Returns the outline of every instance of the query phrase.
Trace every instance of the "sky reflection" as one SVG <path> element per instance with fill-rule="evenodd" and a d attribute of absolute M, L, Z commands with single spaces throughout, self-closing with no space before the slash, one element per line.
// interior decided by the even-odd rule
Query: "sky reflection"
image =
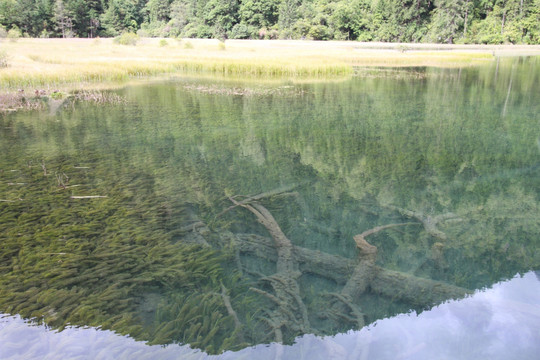
<path fill-rule="evenodd" d="M 171 345 L 165 347 L 149 346 L 125 336 L 93 328 L 68 328 L 61 332 L 51 330 L 44 326 L 26 322 L 18 316 L 0 315 L 0 359 L 189 359 L 341 359 L 427 359 L 431 360 L 444 359 L 537 359 L 540 352 L 540 271 L 518 276 L 509 281 L 498 283 L 489 289 L 477 292 L 472 296 L 459 301 L 451 301 L 419 314 L 412 313 L 381 320 L 362 329 L 330 337 L 302 336 L 293 346 L 284 346 L 277 344 L 255 346 L 238 352 L 229 352 L 216 356 L 211 356 L 187 346 Z"/>

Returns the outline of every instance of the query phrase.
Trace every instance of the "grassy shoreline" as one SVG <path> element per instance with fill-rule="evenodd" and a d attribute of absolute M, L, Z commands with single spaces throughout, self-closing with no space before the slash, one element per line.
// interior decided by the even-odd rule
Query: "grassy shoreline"
<path fill-rule="evenodd" d="M 56 90 L 67 92 L 74 90 L 105 88 L 114 83 L 123 83 L 133 79 L 177 74 L 190 75 L 198 74 L 228 77 L 307 79 L 331 78 L 352 76 L 356 66 L 397 67 L 412 66 L 460 67 L 481 64 L 492 61 L 498 56 L 540 55 L 540 46 L 501 46 L 379 43 L 298 41 L 228 40 L 223 44 L 216 40 L 198 39 L 141 39 L 136 46 L 116 45 L 111 39 L 25 39 L 14 42 L 6 40 L 0 41 L 0 50 L 7 54 L 8 67 L 0 68 L 0 93 L 14 95 L 17 91 L 25 90 L 27 94 L 34 91 L 52 92 Z M 0 108 L 5 109 L 5 105 L 0 104 Z"/>

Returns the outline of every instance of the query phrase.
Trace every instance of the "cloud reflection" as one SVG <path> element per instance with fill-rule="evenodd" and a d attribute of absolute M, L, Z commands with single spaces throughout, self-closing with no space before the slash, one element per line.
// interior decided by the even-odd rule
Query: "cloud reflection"
<path fill-rule="evenodd" d="M 187 346 L 174 345 L 164 346 L 149 346 L 125 336 L 93 328 L 68 328 L 61 332 L 53 331 L 42 325 L 35 325 L 25 321 L 18 316 L 0 316 L 0 359 L 146 359 L 217 359 L 222 360 L 235 359 L 340 359 L 412 359 L 416 360 L 459 359 L 505 359 L 536 360 L 540 351 L 540 272 L 529 272 L 522 277 L 517 276 L 512 280 L 495 284 L 492 288 L 477 292 L 468 298 L 443 304 L 420 314 L 412 313 L 381 320 L 360 330 L 329 337 L 306 335 L 298 339 L 294 345 L 286 346 L 277 344 L 261 345 L 215 356 L 211 356 Z"/>

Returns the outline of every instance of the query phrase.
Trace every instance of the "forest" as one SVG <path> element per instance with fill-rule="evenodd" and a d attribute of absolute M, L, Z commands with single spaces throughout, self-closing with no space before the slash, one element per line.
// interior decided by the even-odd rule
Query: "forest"
<path fill-rule="evenodd" d="M 285 39 L 346 40 L 392 42 L 411 42 L 472 44 L 540 44 L 540 0 L 198 0 L 0 0 L 0 37 L 77 37 L 81 38 L 112 37 L 125 33 L 135 33 L 142 37 L 169 37 L 235 39 Z"/>

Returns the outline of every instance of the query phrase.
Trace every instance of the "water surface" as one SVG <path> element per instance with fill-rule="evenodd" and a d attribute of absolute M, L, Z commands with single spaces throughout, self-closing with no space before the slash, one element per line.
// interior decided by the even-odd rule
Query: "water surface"
<path fill-rule="evenodd" d="M 0 242 L 0 313 L 41 323 L 56 331 L 84 325 L 111 331 L 150 344 L 181 344 L 211 354 L 241 350 L 250 346 L 280 342 L 286 344 L 342 334 L 369 334 L 369 324 L 398 315 L 400 329 L 413 343 L 423 325 L 403 320 L 398 314 L 421 313 L 448 300 L 463 298 L 475 291 L 540 267 L 538 240 L 540 225 L 540 62 L 535 58 L 506 58 L 484 67 L 446 70 L 425 68 L 372 72 L 347 80 L 300 83 L 284 81 L 242 81 L 183 78 L 139 84 L 117 91 L 127 102 L 107 105 L 66 101 L 61 107 L 42 112 L 8 114 L 0 117 Z M 487 351 L 498 335 L 487 332 L 477 345 Z M 438 324 L 445 317 L 436 311 L 422 318 L 423 324 Z M 387 345 L 400 336 L 390 333 L 376 341 Z M 355 351 L 347 341 L 339 346 L 349 355 Z M 297 350 L 272 349 L 289 358 Z M 528 321 L 532 329 L 539 324 L 536 314 Z M 368 246 L 357 248 L 358 233 Z M 439 333 L 442 342 L 449 334 Z"/>
<path fill-rule="evenodd" d="M 310 334 L 297 338 L 294 345 L 286 346 L 278 344 L 252 346 L 237 352 L 228 352 L 218 355 L 208 355 L 186 345 L 150 346 L 126 337 L 119 336 L 110 331 L 91 328 L 68 328 L 61 333 L 16 317 L 0 316 L 0 342 L 4 345 L 0 352 L 1 359 L 42 359 L 46 353 L 49 358 L 148 359 L 245 359 L 273 359 L 277 357 L 295 359 L 423 359 L 476 359 L 480 358 L 499 359 L 536 359 L 540 346 L 537 340 L 540 327 L 540 283 L 537 273 L 530 272 L 521 277 L 516 277 L 509 281 L 495 284 L 492 288 L 478 292 L 474 295 L 462 300 L 445 303 L 421 314 L 411 313 L 380 320 L 358 331 L 352 331 L 334 336 L 320 337 Z"/>

